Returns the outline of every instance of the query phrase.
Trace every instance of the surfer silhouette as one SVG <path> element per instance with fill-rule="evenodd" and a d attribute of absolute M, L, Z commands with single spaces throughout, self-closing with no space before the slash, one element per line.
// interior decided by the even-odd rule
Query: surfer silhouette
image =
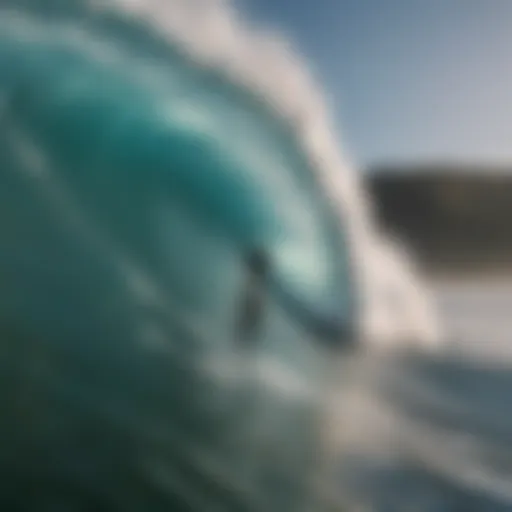
<path fill-rule="evenodd" d="M 246 255 L 245 259 L 245 263 L 248 274 L 247 282 L 244 289 L 244 293 L 241 299 L 240 313 L 237 318 L 237 333 L 239 341 L 244 344 L 250 341 L 257 333 L 258 326 L 262 323 L 264 304 L 264 298 L 267 286 L 269 270 L 269 259 L 265 251 L 257 248 L 255 248 Z"/>
<path fill-rule="evenodd" d="M 308 332 L 323 339 L 330 345 L 336 345 L 345 337 L 346 326 L 342 319 L 334 315 L 330 315 L 320 311 L 315 311 L 303 302 L 279 282 L 271 279 L 271 263 L 269 255 L 264 249 L 254 248 L 244 258 L 248 275 L 240 305 L 239 315 L 237 317 L 237 335 L 239 342 L 245 345 L 251 343 L 257 334 L 259 328 L 263 322 L 265 303 L 265 297 L 270 294 L 278 304 L 290 318 Z"/>

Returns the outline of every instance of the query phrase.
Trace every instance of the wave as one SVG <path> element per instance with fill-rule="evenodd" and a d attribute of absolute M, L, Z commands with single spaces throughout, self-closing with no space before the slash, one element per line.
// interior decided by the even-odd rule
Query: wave
<path fill-rule="evenodd" d="M 100 181 L 109 194 L 123 195 L 116 189 L 117 177 L 101 175 L 102 166 L 88 151 L 93 146 L 107 162 L 121 155 L 115 170 L 128 177 L 132 165 L 140 164 L 139 143 L 153 155 L 153 168 L 166 174 L 168 161 L 175 161 L 185 143 L 195 168 L 202 170 L 200 181 L 183 172 L 191 162 L 184 159 L 173 175 L 173 188 L 193 200 L 203 216 L 222 215 L 217 228 L 228 229 L 235 240 L 276 244 L 285 268 L 299 266 L 303 276 L 316 271 L 325 239 L 317 240 L 314 221 L 294 198 L 302 191 L 282 178 L 282 173 L 260 173 L 261 169 L 294 167 L 301 170 L 311 188 L 319 186 L 347 230 L 361 298 L 361 336 L 369 348 L 384 348 L 384 352 L 361 351 L 341 363 L 342 385 L 333 399 L 331 432 L 346 468 L 356 468 L 355 458 L 371 462 L 371 470 L 363 470 L 365 490 L 374 473 L 419 473 L 418 480 L 457 496 L 475 491 L 507 506 L 511 505 L 508 451 L 510 421 L 505 415 L 510 371 L 478 367 L 433 356 L 399 357 L 395 347 L 419 339 L 427 347 L 438 347 L 441 336 L 426 285 L 405 250 L 377 230 L 360 173 L 342 156 L 323 96 L 301 59 L 280 36 L 249 25 L 230 2 L 210 0 L 79 2 L 48 1 L 40 9 L 36 3 L 2 0 L 0 26 L 2 71 L 12 69 L 14 59 L 8 56 L 9 44 L 31 47 L 26 63 L 15 63 L 21 77 L 30 67 L 39 69 L 40 83 L 25 83 L 21 99 L 9 96 L 15 88 L 14 74 L 2 73 L 4 89 L 2 106 L 31 100 L 33 118 L 17 118 L 7 133 L 34 178 L 44 185 L 54 201 L 60 205 L 59 222 L 72 224 L 73 229 L 112 260 L 112 266 L 126 271 L 142 296 L 158 295 L 158 282 L 149 282 L 100 230 L 86 222 L 52 176 L 52 166 L 44 164 L 52 156 L 90 171 L 84 186 Z M 58 152 L 51 131 L 44 120 L 49 108 L 63 120 L 73 117 L 84 130 L 58 134 L 68 141 L 69 152 Z M 263 360 L 261 369 L 283 393 L 303 394 L 303 385 Z M 246 181 L 224 182 L 233 202 L 209 194 L 230 168 L 246 170 Z M 131 241 L 136 248 L 147 241 L 138 211 L 124 209 L 122 222 L 138 225 L 141 239 Z M 105 112 L 69 108 L 77 98 L 98 100 Z M 276 216 L 294 233 L 287 248 L 274 230 Z M 156 231 L 162 233 L 178 212 L 158 209 Z M 149 172 L 133 188 L 144 199 Z M 270 200 L 261 205 L 251 191 L 264 190 Z M 72 48 L 84 58 L 72 63 L 66 49 Z M 208 333 L 196 318 L 188 318 L 188 325 Z M 57 60 L 40 58 L 50 47 Z M 145 331 L 152 343 L 158 343 L 158 333 Z M 106 76 L 112 68 L 118 73 L 114 83 Z M 91 72 L 101 87 L 93 86 L 87 79 Z M 211 284 L 211 296 L 218 292 L 219 281 Z M 353 482 L 353 475 L 343 475 L 342 482 Z M 191 275 L 173 276 L 188 283 Z M 67 62 L 67 74 L 59 65 Z M 223 288 L 233 284 L 220 280 Z"/>
<path fill-rule="evenodd" d="M 298 163 L 313 174 L 340 217 L 347 234 L 355 278 L 359 292 L 359 330 L 369 345 L 382 347 L 394 338 L 417 340 L 433 347 L 439 340 L 426 285 L 417 272 L 411 272 L 405 257 L 390 249 L 390 242 L 381 243 L 383 236 L 377 233 L 370 202 L 363 184 L 361 175 L 339 152 L 339 141 L 331 124 L 323 95 L 300 57 L 280 35 L 250 26 L 231 2 L 211 0 L 138 1 L 126 0 L 69 2 L 66 6 L 56 0 L 40 10 L 32 4 L 4 1 L 4 22 L 22 38 L 47 37 L 55 39 L 58 34 L 97 62 L 121 64 L 134 80 L 145 81 L 159 96 L 151 107 L 170 112 L 169 87 L 176 87 L 176 79 L 164 62 L 172 52 L 183 55 L 190 65 L 222 76 L 231 84 L 233 99 L 246 95 L 245 101 L 259 101 L 257 108 L 265 119 L 266 129 L 281 134 L 281 149 L 261 133 L 239 123 L 238 138 L 229 140 L 231 147 L 224 154 L 236 155 L 246 167 L 282 165 L 275 156 L 286 144 Z M 212 137 L 215 143 L 227 144 L 228 135 L 212 134 L 215 116 L 225 107 L 204 91 L 198 91 L 186 100 L 173 101 L 173 121 L 203 137 Z M 389 293 L 402 296 L 401 302 L 408 305 L 408 313 L 389 315 Z M 288 216 L 305 219 L 293 207 L 288 197 Z M 287 188 L 276 183 L 280 196 L 276 200 L 283 203 Z M 30 13 L 45 19 L 35 29 Z M 291 131 L 293 141 L 284 142 L 283 130 Z M 390 276 L 385 287 L 395 291 L 384 291 L 381 276 Z M 238 190 L 241 205 L 248 199 Z M 319 247 L 318 240 L 311 239 L 309 245 Z M 298 251 L 290 246 L 288 258 Z M 247 99 L 247 90 L 253 95 L 253 100 Z M 386 327 L 376 318 L 385 318 Z M 209 185 L 205 177 L 203 191 Z M 126 38 L 126 30 L 134 32 Z M 219 179 L 212 173 L 210 180 Z M 315 266 L 311 256 L 309 266 Z M 298 144 L 294 151 L 290 145 Z"/>
<path fill-rule="evenodd" d="M 185 48 L 191 58 L 203 65 L 221 70 L 234 82 L 257 93 L 278 117 L 285 120 L 300 143 L 300 152 L 323 186 L 324 191 L 337 210 L 349 237 L 354 271 L 360 292 L 359 332 L 369 347 L 396 348 L 405 344 L 418 343 L 425 348 L 431 349 L 441 344 L 442 332 L 427 285 L 404 248 L 379 233 L 374 221 L 371 201 L 365 189 L 361 174 L 339 151 L 340 142 L 330 120 L 329 109 L 321 89 L 310 74 L 304 62 L 287 41 L 277 34 L 253 26 L 243 18 L 233 2 L 218 0 L 137 1 L 115 0 L 115 4 L 124 12 L 143 20 L 167 38 Z M 396 295 L 403 306 L 390 313 L 390 295 Z"/>

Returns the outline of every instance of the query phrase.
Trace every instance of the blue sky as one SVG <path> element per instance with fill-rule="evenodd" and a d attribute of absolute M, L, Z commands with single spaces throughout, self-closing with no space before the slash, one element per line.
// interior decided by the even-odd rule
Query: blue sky
<path fill-rule="evenodd" d="M 250 15 L 278 27 L 293 40 L 307 59 L 335 109 L 334 115 L 345 145 L 356 162 L 363 165 L 401 160 L 462 160 L 466 162 L 485 162 L 512 163 L 512 0 L 237 0 Z"/>

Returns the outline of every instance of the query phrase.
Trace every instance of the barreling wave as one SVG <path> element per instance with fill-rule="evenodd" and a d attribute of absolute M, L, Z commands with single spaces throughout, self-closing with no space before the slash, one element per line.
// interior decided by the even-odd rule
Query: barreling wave
<path fill-rule="evenodd" d="M 430 349 L 438 345 L 443 337 L 427 286 L 403 249 L 376 231 L 371 202 L 363 184 L 361 174 L 339 150 L 340 144 L 330 120 L 329 109 L 321 89 L 314 80 L 301 58 L 281 35 L 253 27 L 228 0 L 200 0 L 150 1 L 114 0 L 115 5 L 131 15 L 144 20 L 153 28 L 185 49 L 196 62 L 222 71 L 232 81 L 255 92 L 276 115 L 287 123 L 300 143 L 300 151 L 338 211 L 351 243 L 352 265 L 360 296 L 359 330 L 361 339 L 373 346 L 392 348 L 407 343 L 418 343 Z M 397 296 L 401 304 L 395 313 L 390 312 L 389 294 Z"/>
<path fill-rule="evenodd" d="M 408 272 L 403 260 L 387 250 L 385 257 L 373 222 L 371 207 L 359 174 L 340 153 L 323 96 L 301 59 L 279 35 L 252 27 L 228 1 L 207 0 L 139 1 L 133 0 L 50 2 L 39 8 L 32 2 L 2 1 L 4 11 L 3 20 L 10 34 L 21 39 L 40 38 L 50 40 L 61 37 L 61 42 L 78 47 L 94 62 L 119 66 L 135 81 L 143 81 L 154 90 L 155 99 L 151 107 L 175 122 L 202 137 L 210 137 L 215 144 L 227 144 L 207 117 L 219 114 L 224 106 L 203 90 L 183 101 L 172 94 L 180 79 L 165 63 L 179 55 L 193 68 L 207 70 L 231 84 L 233 97 L 256 104 L 268 127 L 275 133 L 290 132 L 288 143 L 281 135 L 281 145 L 294 145 L 295 161 L 315 177 L 341 218 L 349 240 L 353 271 L 359 292 L 359 333 L 372 345 L 382 345 L 385 329 L 376 327 L 376 318 L 386 316 L 388 340 L 400 336 L 405 321 L 412 338 L 431 344 L 434 319 L 418 275 Z M 252 132 L 240 124 L 239 139 L 231 138 L 226 154 L 236 154 L 246 167 L 275 166 L 276 161 L 264 134 Z M 410 309 L 421 313 L 423 320 L 413 319 L 412 315 L 390 315 L 380 276 L 393 275 L 388 281 Z M 277 201 L 282 202 L 287 188 L 275 187 Z M 212 174 L 204 176 L 203 188 L 217 178 Z M 63 94 L 73 94 L 71 88 L 81 86 L 71 84 Z M 318 240 L 310 239 L 309 245 L 318 245 Z M 239 190 L 241 205 L 245 199 Z M 403 286 L 407 280 L 415 285 Z M 294 249 L 288 249 L 289 258 Z M 289 216 L 295 215 L 291 207 Z"/>

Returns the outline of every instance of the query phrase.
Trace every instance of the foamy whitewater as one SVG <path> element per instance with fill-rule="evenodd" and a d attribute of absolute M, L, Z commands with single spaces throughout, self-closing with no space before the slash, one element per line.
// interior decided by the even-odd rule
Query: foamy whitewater
<path fill-rule="evenodd" d="M 263 100 L 275 117 L 275 123 L 283 122 L 293 130 L 304 166 L 312 170 L 340 215 L 348 232 L 360 299 L 359 336 L 363 346 L 340 364 L 340 388 L 333 397 L 328 433 L 339 471 L 335 476 L 348 507 L 371 506 L 370 510 L 468 511 L 510 510 L 512 506 L 512 454 L 508 453 L 512 432 L 512 416 L 508 411 L 508 391 L 512 389 L 512 373 L 505 369 L 445 356 L 441 342 L 443 338 L 431 294 L 404 248 L 375 230 L 372 211 L 357 169 L 339 152 L 339 141 L 329 121 L 329 108 L 301 58 L 279 34 L 255 27 L 241 16 L 234 3 L 220 0 L 123 0 L 79 2 L 48 1 L 39 9 L 27 1 L 1 0 L 0 5 L 0 31 L 10 31 L 20 42 L 56 37 L 78 47 L 92 59 L 106 63 L 128 64 L 114 37 L 102 37 L 109 31 L 108 16 L 112 11 L 126 19 L 145 20 L 148 33 L 156 33 L 198 66 L 221 73 L 240 91 L 249 90 Z M 169 73 L 159 58 L 140 58 L 129 63 L 138 79 L 154 87 L 156 102 L 168 92 Z M 207 112 L 211 106 L 205 96 L 203 105 L 181 104 L 182 125 L 210 136 Z M 24 148 L 25 155 L 44 176 L 44 166 L 36 148 L 30 153 L 30 141 L 13 129 L 12 138 Z M 124 269 L 131 265 L 93 233 L 86 232 L 92 243 L 103 249 Z M 251 137 L 239 141 L 241 158 L 265 158 L 253 152 Z M 63 8 L 78 12 L 84 22 L 72 24 L 57 13 Z M 414 344 L 423 349 L 413 355 L 398 349 Z M 287 389 L 281 374 L 277 371 L 273 382 Z M 86 231 L 77 215 L 75 228 Z M 73 210 L 65 210 L 73 221 Z M 165 112 L 167 102 L 158 106 Z M 94 31 L 101 26 L 101 37 Z"/>

